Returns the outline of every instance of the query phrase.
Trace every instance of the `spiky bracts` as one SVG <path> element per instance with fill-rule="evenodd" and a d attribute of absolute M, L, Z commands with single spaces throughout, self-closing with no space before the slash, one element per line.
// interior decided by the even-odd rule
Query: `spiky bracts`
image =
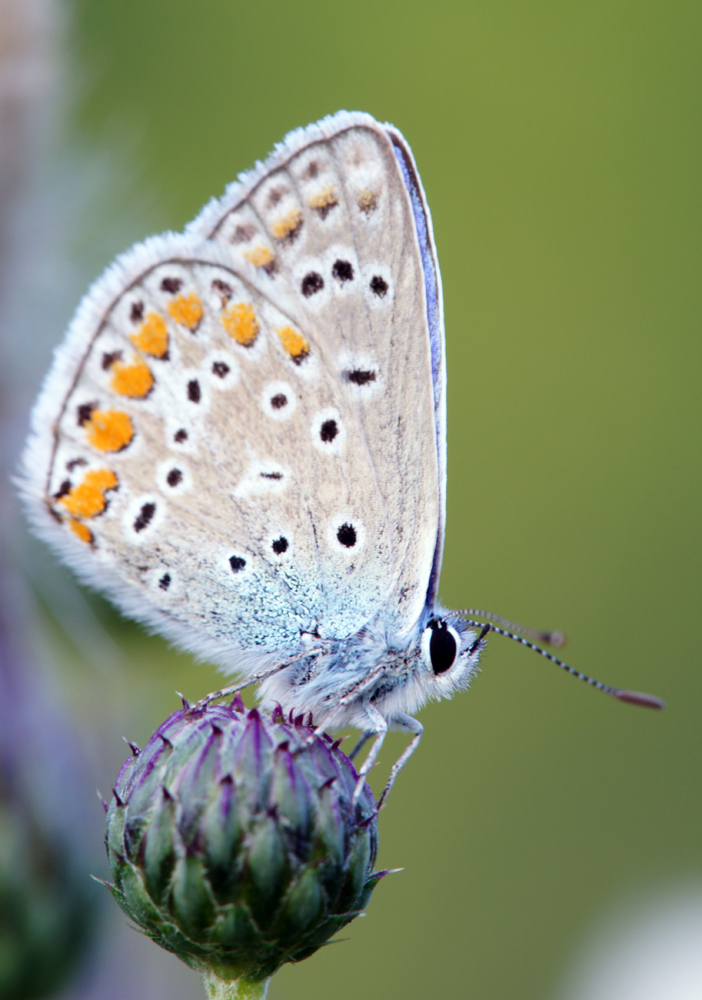
<path fill-rule="evenodd" d="M 237 701 L 228 706 L 209 706 L 201 711 L 179 710 L 161 725 L 142 752 L 133 755 L 122 767 L 107 814 L 107 847 L 117 901 L 147 935 L 195 969 L 224 981 L 263 982 L 286 961 L 297 961 L 311 954 L 362 910 L 383 873 L 372 873 L 378 845 L 376 805 L 367 785 L 352 812 L 350 805 L 357 776 L 353 765 L 328 736 L 315 737 L 302 718 L 285 720 L 280 710 L 270 717 Z"/>

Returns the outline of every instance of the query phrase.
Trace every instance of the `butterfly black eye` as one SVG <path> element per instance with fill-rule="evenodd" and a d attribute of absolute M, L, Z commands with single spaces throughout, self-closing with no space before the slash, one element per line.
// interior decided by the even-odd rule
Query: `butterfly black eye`
<path fill-rule="evenodd" d="M 428 624 L 432 631 L 429 643 L 430 658 L 433 671 L 437 675 L 445 672 L 451 668 L 455 661 L 457 653 L 457 643 L 455 637 L 444 621 L 440 619 L 435 619 Z"/>

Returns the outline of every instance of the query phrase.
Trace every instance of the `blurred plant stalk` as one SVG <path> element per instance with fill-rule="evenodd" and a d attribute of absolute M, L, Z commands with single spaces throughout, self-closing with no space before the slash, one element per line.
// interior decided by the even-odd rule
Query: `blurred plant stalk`
<path fill-rule="evenodd" d="M 5 314 L 0 328 L 0 602 L 0 1000 L 34 1000 L 52 995 L 68 982 L 85 953 L 97 912 L 85 868 L 91 858 L 89 807 L 82 785 L 81 754 L 61 716 L 61 705 L 52 690 L 51 678 L 35 638 L 32 605 L 10 552 L 16 549 L 16 508 L 9 479 L 24 432 L 26 392 L 32 390 L 12 362 L 18 351 L 15 332 Z M 18 210 L 35 159 L 48 97 L 55 75 L 52 31 L 55 25 L 54 0 L 0 0 L 0 306 L 4 312 L 14 280 L 20 245 Z"/>
<path fill-rule="evenodd" d="M 243 977 L 237 980 L 226 982 L 212 973 L 203 973 L 203 980 L 207 1000 L 263 1000 L 267 996 L 270 979 L 258 982 L 253 981 Z"/>
<path fill-rule="evenodd" d="M 21 582 L 4 566 L 0 549 L 0 1000 L 32 1000 L 51 996 L 67 982 L 86 953 L 95 922 L 97 898 L 91 890 L 86 868 L 93 856 L 90 840 L 90 806 L 86 799 L 80 755 L 62 718 L 58 699 L 50 695 L 50 678 L 34 664 L 22 641 L 29 621 L 21 597 Z"/>

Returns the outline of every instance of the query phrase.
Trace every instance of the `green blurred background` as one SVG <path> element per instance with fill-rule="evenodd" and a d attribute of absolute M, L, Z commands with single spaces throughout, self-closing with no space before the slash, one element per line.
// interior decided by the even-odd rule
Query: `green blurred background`
<path fill-rule="evenodd" d="M 180 229 L 208 199 L 292 129 L 341 108 L 364 110 L 399 127 L 413 148 L 432 211 L 444 283 L 448 357 L 449 523 L 440 597 L 451 607 L 482 606 L 528 624 L 565 630 L 568 661 L 612 684 L 655 692 L 669 702 L 663 715 L 616 704 L 520 648 L 493 636 L 471 691 L 420 713 L 426 736 L 381 817 L 381 866 L 405 869 L 383 883 L 349 939 L 276 976 L 270 1000 L 427 997 L 534 1000 L 558 995 L 560 978 L 593 922 L 618 901 L 702 874 L 700 584 L 700 309 L 702 7 L 698 3 L 655 0 L 437 2 L 245 3 L 220 0 L 75 0 L 63 31 L 71 93 L 63 143 L 94 158 L 93 171 L 109 181 L 71 234 L 70 250 L 90 280 L 126 242 L 160 228 Z M 63 683 L 86 727 L 102 717 L 108 748 L 102 787 L 108 788 L 123 753 L 112 734 L 122 726 L 140 745 L 175 704 L 175 687 L 196 698 L 219 683 L 219 675 L 121 620 L 94 597 L 87 602 L 114 643 L 99 673 L 66 637 L 71 630 L 45 593 L 45 629 L 63 663 Z M 393 735 L 374 779 L 378 789 L 403 740 Z"/>

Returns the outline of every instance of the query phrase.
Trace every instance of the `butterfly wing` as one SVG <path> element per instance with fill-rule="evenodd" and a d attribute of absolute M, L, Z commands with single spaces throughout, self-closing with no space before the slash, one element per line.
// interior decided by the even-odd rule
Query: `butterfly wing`
<path fill-rule="evenodd" d="M 231 248 L 241 267 L 248 266 L 251 280 L 273 297 L 326 345 L 332 366 L 351 382 L 350 397 L 360 411 L 380 493 L 392 514 L 391 633 L 413 626 L 424 604 L 434 604 L 443 550 L 446 481 L 445 352 L 441 281 L 428 207 L 410 148 L 395 127 L 380 124 L 367 114 L 342 112 L 290 134 L 267 161 L 230 186 L 223 199 L 210 203 L 188 229 L 197 238 L 214 240 Z"/>
<path fill-rule="evenodd" d="M 84 578 L 106 591 L 126 610 L 182 644 L 228 665 L 239 651 L 295 652 L 304 632 L 331 639 L 348 637 L 387 607 L 394 633 L 412 626 L 422 608 L 432 571 L 441 512 L 431 351 L 422 263 L 411 201 L 389 134 L 363 115 L 363 124 L 339 121 L 296 133 L 256 172 L 203 212 L 184 237 L 156 237 L 120 258 L 84 299 L 34 414 L 34 436 L 25 459 L 26 485 L 36 524 Z"/>

